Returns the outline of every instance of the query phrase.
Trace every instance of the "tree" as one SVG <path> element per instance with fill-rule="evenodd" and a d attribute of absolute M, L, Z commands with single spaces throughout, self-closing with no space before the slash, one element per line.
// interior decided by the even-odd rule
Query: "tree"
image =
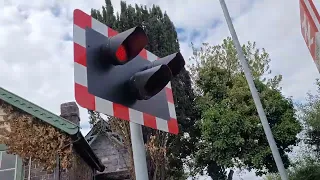
<path fill-rule="evenodd" d="M 320 175 L 319 171 L 320 165 L 319 159 L 320 155 L 320 122 L 319 118 L 320 112 L 320 82 L 318 78 L 316 81 L 317 91 L 315 94 L 307 93 L 307 97 L 306 102 L 298 103 L 297 102 L 299 118 L 303 125 L 303 130 L 300 135 L 300 139 L 302 140 L 301 144 L 299 147 L 299 152 L 298 157 L 292 160 L 291 168 L 289 170 L 289 180 L 297 180 L 302 179 L 307 180 L 320 179 Z M 281 179 L 279 174 L 278 173 L 274 174 L 268 174 L 266 177 L 270 179 Z"/>
<path fill-rule="evenodd" d="M 301 120 L 303 121 L 305 128 L 305 137 L 304 141 L 307 145 L 311 146 L 310 149 L 317 159 L 319 159 L 320 157 L 320 105 L 320 82 L 318 78 L 316 81 L 317 89 L 317 93 L 314 95 L 310 93 L 307 93 L 307 99 L 306 103 L 303 103 L 299 104 L 299 108 L 301 116 Z"/>
<path fill-rule="evenodd" d="M 183 164 L 188 156 L 194 151 L 199 133 L 198 129 L 194 128 L 195 123 L 200 117 L 195 105 L 195 97 L 192 88 L 191 79 L 189 73 L 186 69 L 183 69 L 179 75 L 172 81 L 172 86 L 176 108 L 177 119 L 179 124 L 180 131 L 179 135 L 172 135 L 159 131 L 147 128 L 143 128 L 143 133 L 147 147 L 153 146 L 157 146 L 159 150 L 159 153 L 152 152 L 148 149 L 148 166 L 150 179 L 186 179 Z M 92 16 L 112 28 L 120 32 L 136 26 L 142 26 L 146 32 L 150 43 L 146 47 L 146 49 L 160 57 L 163 57 L 175 52 L 180 51 L 179 43 L 177 38 L 177 34 L 174 26 L 168 15 L 164 11 L 164 14 L 158 5 L 148 9 L 144 6 L 135 5 L 134 7 L 121 1 L 121 11 L 114 16 L 114 11 L 110 0 L 106 0 L 106 4 L 101 11 L 93 9 L 91 11 Z M 95 112 L 89 111 L 89 113 L 93 123 L 98 119 L 102 118 Z M 152 155 L 161 155 L 164 162 L 159 163 L 158 157 L 149 157 Z M 113 121 L 119 121 L 112 123 L 115 127 L 122 121 L 114 118 Z M 165 158 L 161 152 L 161 151 L 164 147 L 166 149 Z M 186 134 L 190 135 L 188 137 L 184 136 Z M 120 123 L 124 123 L 129 124 L 125 121 Z M 128 147 L 129 151 L 132 147 Z"/>
<path fill-rule="evenodd" d="M 298 161 L 294 162 L 291 166 L 293 166 L 289 169 L 288 170 L 289 180 L 315 180 L 320 179 L 320 173 L 319 169 L 320 169 L 319 159 L 313 157 L 308 154 L 309 155 L 304 155 L 300 156 Z M 271 173 L 266 175 L 265 180 L 281 180 L 279 173 Z M 311 153 L 309 152 L 304 152 L 307 153 Z"/>
<path fill-rule="evenodd" d="M 213 46 L 205 44 L 198 50 L 196 50 L 193 58 L 196 62 L 192 69 L 197 95 L 197 105 L 201 113 L 201 120 L 198 124 L 201 130 L 201 139 L 198 144 L 198 151 L 194 154 L 195 166 L 195 171 L 200 172 L 206 167 L 207 173 L 215 180 L 226 179 L 226 168 L 231 168 L 236 167 L 256 170 L 257 175 L 261 175 L 267 172 L 276 172 L 277 170 L 274 160 L 262 127 L 260 121 L 258 114 L 245 78 L 238 60 L 236 51 L 231 38 L 226 38 L 221 45 Z M 256 87 L 258 91 L 274 136 L 282 158 L 286 168 L 290 164 L 286 153 L 291 151 L 290 146 L 295 145 L 298 140 L 296 136 L 301 130 L 301 126 L 295 116 L 295 111 L 293 103 L 291 99 L 283 97 L 280 91 L 279 83 L 281 82 L 282 76 L 281 75 L 270 78 L 264 78 L 272 75 L 269 66 L 270 59 L 268 53 L 263 49 L 257 49 L 255 43 L 248 43 L 242 46 L 243 50 L 252 72 Z"/>

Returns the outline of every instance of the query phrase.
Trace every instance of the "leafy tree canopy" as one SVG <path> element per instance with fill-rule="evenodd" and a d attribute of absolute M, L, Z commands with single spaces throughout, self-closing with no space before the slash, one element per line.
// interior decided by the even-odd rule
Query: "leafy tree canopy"
<path fill-rule="evenodd" d="M 222 45 L 211 46 L 205 43 L 200 49 L 195 51 L 193 59 L 196 63 L 191 67 L 196 88 L 197 94 L 197 106 L 200 110 L 201 114 L 201 120 L 198 124 L 201 130 L 201 139 L 198 144 L 198 149 L 194 156 L 195 163 L 194 172 L 200 172 L 207 167 L 207 173 L 214 179 L 225 179 L 226 168 L 236 167 L 257 170 L 257 174 L 260 175 L 268 171 L 276 173 L 277 169 L 255 106 L 250 91 L 238 60 L 236 51 L 231 38 L 223 39 Z M 269 65 L 270 60 L 267 52 L 263 49 L 256 48 L 256 44 L 248 42 L 242 48 L 249 64 L 253 75 L 256 87 L 259 93 L 270 125 L 282 158 L 286 167 L 290 166 L 286 153 L 291 151 L 290 146 L 295 145 L 297 141 L 296 135 L 301 131 L 301 126 L 295 116 L 295 110 L 291 99 L 285 97 L 281 94 L 279 84 L 282 78 L 281 75 L 270 78 L 264 78 L 271 76 L 271 71 Z"/>
<path fill-rule="evenodd" d="M 289 176 L 289 180 L 301 180 L 299 179 L 309 180 L 320 179 L 320 171 L 319 173 L 320 164 L 319 160 L 320 154 L 320 119 L 319 121 L 320 113 L 320 82 L 318 78 L 316 81 L 317 91 L 315 94 L 307 93 L 307 97 L 306 101 L 298 104 L 298 109 L 299 119 L 304 125 L 303 131 L 300 135 L 300 139 L 303 140 L 299 147 L 299 152 L 298 156 L 292 162 L 291 166 L 288 171 Z M 267 180 L 281 180 L 279 173 L 270 173 L 264 178 Z"/>
<path fill-rule="evenodd" d="M 315 155 L 318 160 L 320 156 L 320 95 L 320 81 L 318 78 L 316 81 L 317 89 L 317 93 L 314 95 L 310 93 L 307 94 L 307 100 L 305 103 L 299 104 L 299 107 L 301 118 L 305 126 L 305 130 L 304 143 L 305 143 L 310 146 L 309 150 L 310 150 L 309 154 L 310 153 L 316 154 Z"/>

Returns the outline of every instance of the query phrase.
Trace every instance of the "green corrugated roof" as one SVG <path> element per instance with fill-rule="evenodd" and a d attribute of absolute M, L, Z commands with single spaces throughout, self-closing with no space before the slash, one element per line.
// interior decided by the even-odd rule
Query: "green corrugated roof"
<path fill-rule="evenodd" d="M 67 120 L 36 105 L 12 93 L 0 87 L 0 100 L 2 100 L 9 104 L 18 108 L 51 125 L 63 131 L 68 134 L 72 135 L 76 134 L 79 130 L 79 126 Z"/>

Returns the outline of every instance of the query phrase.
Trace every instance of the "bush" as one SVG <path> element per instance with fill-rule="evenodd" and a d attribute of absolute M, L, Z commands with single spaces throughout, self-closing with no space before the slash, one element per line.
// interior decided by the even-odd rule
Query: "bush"
<path fill-rule="evenodd" d="M 295 163 L 293 167 L 292 166 L 288 172 L 289 176 L 289 180 L 320 180 L 320 165 L 319 161 L 315 160 L 311 158 L 306 158 L 302 160 Z M 279 174 L 269 174 L 263 179 L 268 180 L 281 180 L 281 178 Z"/>
<path fill-rule="evenodd" d="M 303 165 L 298 165 L 291 170 L 289 174 L 290 178 L 290 180 L 320 180 L 320 164 L 317 162 L 310 160 L 308 160 L 308 161 L 302 164 Z"/>

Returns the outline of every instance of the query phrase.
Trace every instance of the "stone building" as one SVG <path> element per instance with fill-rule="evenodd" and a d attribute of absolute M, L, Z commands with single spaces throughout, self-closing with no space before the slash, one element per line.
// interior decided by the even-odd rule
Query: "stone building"
<path fill-rule="evenodd" d="M 103 164 L 104 164 L 106 168 L 103 172 L 97 172 L 96 176 L 97 180 L 106 180 L 104 179 L 113 180 L 125 180 L 129 179 L 129 155 L 122 139 L 119 135 L 112 132 L 108 127 L 107 123 L 104 121 L 98 121 L 93 127 L 85 137 L 93 150 L 101 160 Z"/>
<path fill-rule="evenodd" d="M 24 114 L 22 115 L 33 116 L 34 120 L 44 122 L 66 134 L 72 139 L 72 152 L 74 156 L 71 169 L 62 170 L 59 157 L 57 155 L 56 166 L 52 173 L 45 172 L 42 167 L 31 159 L 24 161 L 17 155 L 6 153 L 7 147 L 5 144 L 0 144 L 0 180 L 105 180 L 128 179 L 129 176 L 127 168 L 127 153 L 125 148 L 120 141 L 115 140 L 113 133 L 107 133 L 99 130 L 94 126 L 86 137 L 83 136 L 80 131 L 80 126 L 79 109 L 75 102 L 65 103 L 61 105 L 61 115 L 59 116 L 52 113 L 16 95 L 0 87 L 0 130 L 4 128 L 10 131 L 10 126 L 1 122 L 4 122 L 5 111 L 1 108 L 3 104 L 9 105 L 15 108 L 13 109 Z"/>

